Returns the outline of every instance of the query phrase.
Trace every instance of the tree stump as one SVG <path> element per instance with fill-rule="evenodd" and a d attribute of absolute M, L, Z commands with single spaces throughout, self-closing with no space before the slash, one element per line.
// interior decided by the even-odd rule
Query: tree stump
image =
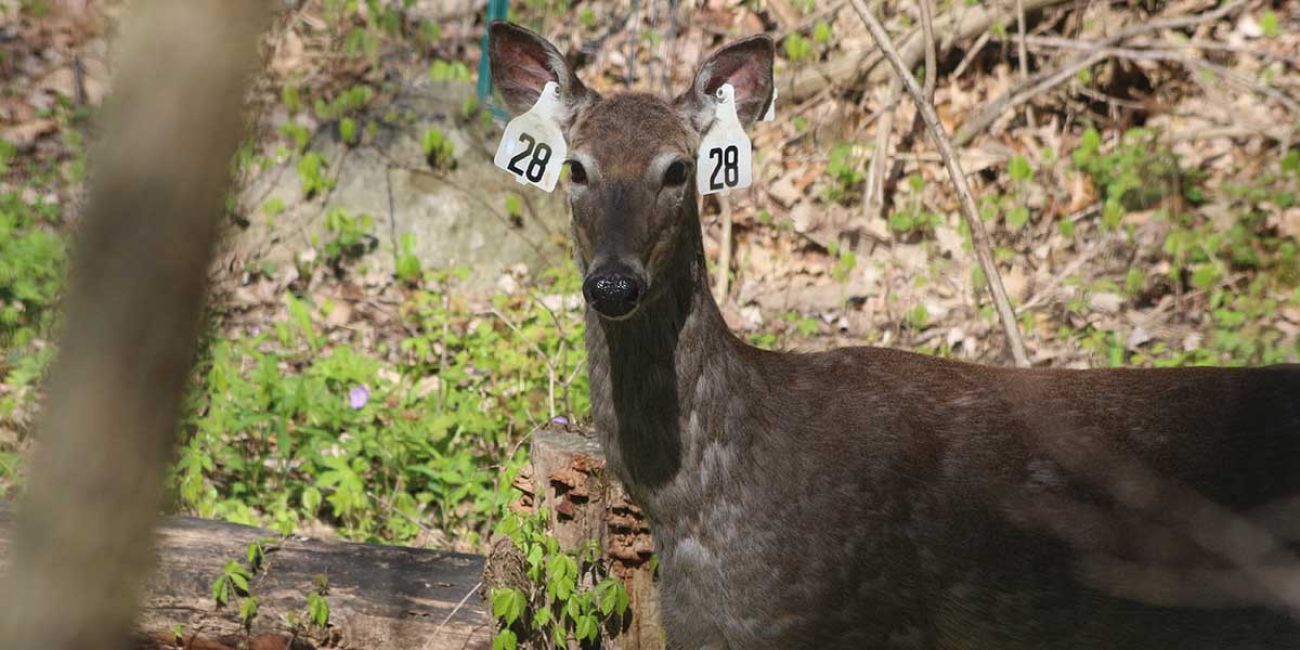
<path fill-rule="evenodd" d="M 549 525 L 564 550 L 576 550 L 589 540 L 598 540 L 614 574 L 623 580 L 629 596 L 630 621 L 625 629 L 612 639 L 623 650 L 661 650 L 665 647 L 660 619 L 659 599 L 652 560 L 654 548 L 648 525 L 642 513 L 629 499 L 623 487 L 606 469 L 605 457 L 591 433 L 550 423 L 534 432 L 532 444 L 532 496 L 535 504 L 545 507 L 549 515 Z"/>

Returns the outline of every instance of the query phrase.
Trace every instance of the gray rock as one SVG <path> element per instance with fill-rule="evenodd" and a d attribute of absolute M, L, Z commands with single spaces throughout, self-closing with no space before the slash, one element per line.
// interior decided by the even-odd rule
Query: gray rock
<path fill-rule="evenodd" d="M 354 215 L 369 214 L 373 219 L 371 250 L 355 262 L 368 270 L 393 273 L 399 241 L 405 232 L 415 235 L 415 252 L 424 268 L 468 267 L 471 271 L 467 283 L 472 288 L 489 288 L 504 269 L 522 263 L 534 271 L 567 262 L 561 244 L 567 236 L 567 211 L 560 189 L 550 195 L 515 182 L 511 176 L 493 166 L 491 159 L 503 126 L 462 115 L 462 106 L 475 92 L 470 84 L 432 82 L 423 77 L 403 86 L 403 91 L 392 102 L 377 101 L 370 113 L 357 121 L 363 126 L 371 120 L 381 124 L 375 133 L 362 135 L 361 144 L 344 152 L 334 125 L 321 127 L 311 147 L 330 163 L 329 176 L 338 175 L 334 190 L 305 201 L 296 169 L 297 157 L 246 182 L 240 201 L 247 225 L 228 234 L 227 245 L 237 261 L 253 267 L 292 265 L 307 250 L 321 251 L 330 237 L 324 224 L 326 211 L 338 205 Z M 454 146 L 456 163 L 453 170 L 435 170 L 426 162 L 421 140 L 428 128 L 439 128 Z M 507 195 L 518 193 L 523 214 L 513 220 L 506 212 Z M 282 202 L 286 210 L 271 218 L 261 208 L 274 198 Z"/>

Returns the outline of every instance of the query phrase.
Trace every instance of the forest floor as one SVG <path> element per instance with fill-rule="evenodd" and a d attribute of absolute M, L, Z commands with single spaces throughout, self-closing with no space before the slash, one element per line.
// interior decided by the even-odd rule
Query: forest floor
<path fill-rule="evenodd" d="M 581 299 L 558 197 L 529 189 L 487 190 L 472 180 L 503 121 L 468 92 L 480 65 L 484 3 L 458 0 L 289 0 L 264 42 L 265 69 L 249 99 L 254 135 L 239 154 L 204 337 L 170 478 L 170 510 L 316 536 L 486 552 L 492 530 L 549 550 L 544 531 L 507 513 L 528 460 L 529 433 L 548 420 L 587 421 Z M 928 73 L 916 3 L 870 2 L 917 75 L 934 77 L 934 105 L 958 149 L 1033 365 L 1056 367 L 1251 365 L 1300 360 L 1300 3 L 1257 0 L 1142 2 L 1010 1 L 991 3 L 954 1 L 935 4 L 935 70 Z M 674 94 L 687 86 L 703 56 L 729 40 L 762 31 L 777 39 L 777 117 L 750 130 L 756 151 L 753 187 L 703 201 L 702 222 L 718 300 L 731 327 L 758 346 L 800 350 L 867 343 L 1003 366 L 1012 362 L 943 162 L 849 1 L 711 0 L 695 3 L 525 1 L 511 16 L 555 42 L 587 85 L 604 94 L 632 90 Z M 0 495 L 22 488 L 24 461 L 35 445 L 42 379 L 53 356 L 68 250 L 74 246 L 99 108 L 111 89 L 112 38 L 130 3 L 114 0 L 0 0 Z M 454 269 L 395 214 L 430 203 L 392 194 L 395 174 L 412 190 L 435 184 L 496 220 L 491 236 L 446 214 L 461 239 L 491 250 L 497 236 L 528 241 L 473 269 Z M 367 211 L 345 203 L 359 188 L 380 206 Z M 573 591 L 585 618 L 596 621 L 595 600 Z M 247 254 L 265 242 L 279 249 L 276 259 Z M 440 106 L 419 108 L 421 97 L 437 96 Z M 492 608 L 523 606 L 505 595 Z M 595 634 L 594 621 L 567 634 Z"/>
<path fill-rule="evenodd" d="M 378 148 L 380 130 L 401 122 L 394 103 L 411 75 L 437 82 L 474 82 L 481 54 L 482 2 L 289 2 L 265 41 L 266 70 L 251 98 L 256 133 L 235 165 L 240 185 L 283 171 L 325 218 L 321 233 L 303 240 L 291 265 L 261 265 L 226 254 L 213 270 L 212 317 L 174 477 L 176 510 L 343 537 L 477 549 L 505 503 L 531 427 L 555 416 L 586 417 L 579 297 L 573 269 L 508 266 L 475 288 L 391 239 L 390 250 L 374 250 L 372 216 L 327 209 L 342 166 L 321 152 Z M 1066 367 L 1273 363 L 1300 358 L 1300 6 L 1262 1 L 1122 3 L 1026 0 L 1022 27 L 1014 3 L 939 3 L 934 103 L 945 126 L 955 136 L 1033 365 Z M 702 57 L 729 39 L 762 31 L 778 39 L 776 120 L 755 126 L 755 185 L 725 198 L 705 197 L 702 218 L 718 296 L 730 325 L 758 345 L 803 350 L 850 344 L 883 345 L 993 364 L 1011 363 L 944 165 L 849 1 L 563 3 L 531 0 L 515 8 L 515 19 L 550 37 L 601 94 L 633 89 L 672 94 L 685 87 Z M 17 485 L 48 360 L 68 241 L 74 241 L 96 111 L 111 87 L 111 38 L 126 2 L 0 0 L 0 485 Z M 912 3 L 873 4 L 918 74 L 924 75 L 922 31 Z M 271 221 L 294 206 L 242 191 L 232 198 L 227 229 L 235 239 L 254 222 Z M 431 175 L 441 174 L 467 158 L 435 130 L 419 135 Z M 512 220 L 526 220 L 536 195 L 520 191 L 482 198 Z M 458 119 L 492 128 L 489 111 L 469 99 Z M 564 229 L 541 243 L 568 257 Z"/>

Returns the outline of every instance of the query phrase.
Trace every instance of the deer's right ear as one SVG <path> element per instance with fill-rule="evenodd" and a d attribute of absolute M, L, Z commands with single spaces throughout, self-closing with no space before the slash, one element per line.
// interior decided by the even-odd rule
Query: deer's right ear
<path fill-rule="evenodd" d="M 569 68 L 560 52 L 544 38 L 529 30 L 506 22 L 495 21 L 489 27 L 489 53 L 493 83 L 501 95 L 509 111 L 515 115 L 524 113 L 535 104 L 547 82 L 556 82 L 559 86 L 562 101 L 572 114 L 577 107 L 593 98 L 592 94 Z"/>
<path fill-rule="evenodd" d="M 731 84 L 734 88 L 737 116 L 743 126 L 749 126 L 764 114 L 772 100 L 774 85 L 773 77 L 774 41 L 766 35 L 756 35 L 730 44 L 715 53 L 700 66 L 690 89 L 676 99 L 679 110 L 701 133 L 714 121 L 716 105 L 715 91 L 724 84 Z"/>

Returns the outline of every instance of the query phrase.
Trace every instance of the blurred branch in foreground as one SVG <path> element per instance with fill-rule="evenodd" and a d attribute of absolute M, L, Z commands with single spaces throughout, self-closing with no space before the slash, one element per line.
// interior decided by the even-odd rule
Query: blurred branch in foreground
<path fill-rule="evenodd" d="M 105 110 L 101 141 L 93 154 L 89 205 L 73 268 L 61 354 L 53 370 L 28 492 L 21 506 L 12 563 L 1 593 L 0 646 L 9 650 L 125 647 L 138 599 L 148 574 L 163 470 L 177 422 L 178 405 L 193 353 L 210 254 L 229 179 L 231 158 L 245 131 L 241 105 L 257 61 L 257 36 L 270 14 L 264 0 L 190 0 L 139 2 L 128 20 L 113 94 Z"/>

